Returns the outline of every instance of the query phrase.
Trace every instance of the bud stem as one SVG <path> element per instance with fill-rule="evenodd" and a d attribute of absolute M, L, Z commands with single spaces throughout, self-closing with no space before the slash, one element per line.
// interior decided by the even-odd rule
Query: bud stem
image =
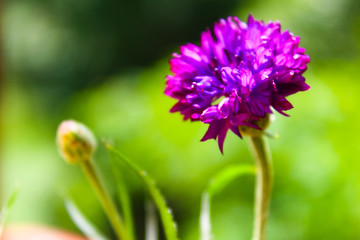
<path fill-rule="evenodd" d="M 262 135 L 257 136 L 249 136 L 249 145 L 252 153 L 255 159 L 257 168 L 256 179 L 255 202 L 255 214 L 253 230 L 253 235 L 252 240 L 265 240 L 266 232 L 266 228 L 269 211 L 271 192 L 273 180 L 273 175 L 271 159 L 269 147 L 266 141 Z"/>
<path fill-rule="evenodd" d="M 125 228 L 121 217 L 110 195 L 102 183 L 95 169 L 91 160 L 89 160 L 81 163 L 82 168 L 92 185 L 102 205 L 104 210 L 107 215 L 112 226 L 119 240 L 130 240 L 127 233 Z"/>

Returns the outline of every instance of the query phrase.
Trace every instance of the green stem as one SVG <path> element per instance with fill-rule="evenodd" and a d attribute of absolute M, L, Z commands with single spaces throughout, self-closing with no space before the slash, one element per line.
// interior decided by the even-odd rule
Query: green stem
<path fill-rule="evenodd" d="M 127 233 L 120 215 L 112 199 L 109 194 L 100 180 L 91 160 L 89 160 L 81 163 L 83 171 L 84 171 L 91 183 L 104 209 L 105 213 L 106 213 L 113 228 L 119 240 L 128 240 L 129 238 Z"/>
<path fill-rule="evenodd" d="M 255 203 L 255 216 L 254 221 L 253 236 L 252 240 L 265 240 L 267 220 L 268 218 L 271 193 L 272 186 L 273 180 L 273 175 L 271 159 L 270 152 L 268 145 L 262 135 L 257 136 L 249 136 L 249 145 L 255 159 L 257 168 L 256 180 Z"/>

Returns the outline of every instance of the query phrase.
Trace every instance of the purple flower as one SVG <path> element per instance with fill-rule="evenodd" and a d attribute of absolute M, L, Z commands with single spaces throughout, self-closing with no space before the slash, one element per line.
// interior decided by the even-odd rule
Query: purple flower
<path fill-rule="evenodd" d="M 218 139 L 219 149 L 223 152 L 223 145 L 226 134 L 229 129 L 241 138 L 239 126 L 246 126 L 257 128 L 256 122 L 266 117 L 274 109 L 284 115 L 289 116 L 283 112 L 293 107 L 286 97 L 299 91 L 305 91 L 310 88 L 302 75 L 307 68 L 307 64 L 310 60 L 309 56 L 305 54 L 305 49 L 298 47 L 300 38 L 287 31 L 281 32 L 280 22 L 270 22 L 266 24 L 262 21 L 257 21 L 250 14 L 247 24 L 241 21 L 236 17 L 229 17 L 216 22 L 212 31 L 208 29 L 201 34 L 201 42 L 200 46 L 189 43 L 180 47 L 180 54 L 174 53 L 170 63 L 172 75 L 167 76 L 165 94 L 179 101 L 171 108 L 170 112 L 179 112 L 184 115 L 184 120 L 199 121 L 210 125 L 202 141 L 213 139 Z"/>

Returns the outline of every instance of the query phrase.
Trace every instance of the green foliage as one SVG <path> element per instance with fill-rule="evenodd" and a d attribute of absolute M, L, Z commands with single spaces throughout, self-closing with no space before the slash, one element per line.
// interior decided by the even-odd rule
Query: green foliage
<path fill-rule="evenodd" d="M 151 196 L 155 204 L 158 209 L 161 220 L 164 228 L 165 234 L 168 240 L 178 240 L 176 225 L 173 219 L 170 208 L 166 205 L 166 201 L 156 186 L 154 181 L 149 177 L 145 171 L 140 168 L 133 162 L 124 157 L 121 153 L 111 146 L 107 144 L 107 149 L 116 156 L 118 160 L 127 164 L 129 168 L 133 171 L 138 175 L 145 185 Z M 117 166 L 120 167 L 119 163 Z"/>
<path fill-rule="evenodd" d="M 125 224 L 127 231 L 130 236 L 131 239 L 136 239 L 135 233 L 134 230 L 134 225 L 131 200 L 126 184 L 126 180 L 122 175 L 120 168 L 116 165 L 116 161 L 113 157 L 111 163 L 111 168 L 113 171 L 117 193 L 119 204 L 120 202 L 122 212 L 123 214 Z"/>
<path fill-rule="evenodd" d="M 216 175 L 211 180 L 205 191 L 210 197 L 210 198 L 221 191 L 225 187 L 233 180 L 236 178 L 245 174 L 255 174 L 256 170 L 255 166 L 251 165 L 247 166 L 248 165 L 233 165 L 235 166 L 230 166 L 226 168 L 221 171 Z"/>
<path fill-rule="evenodd" d="M 211 211 L 211 200 L 214 195 L 217 194 L 232 181 L 236 178 L 246 174 L 255 174 L 256 170 L 255 166 L 238 165 L 234 165 L 226 168 L 220 171 L 210 182 L 207 187 L 202 196 L 201 206 L 200 221 L 201 236 L 201 240 L 212 240 L 211 223 L 210 213 Z"/>

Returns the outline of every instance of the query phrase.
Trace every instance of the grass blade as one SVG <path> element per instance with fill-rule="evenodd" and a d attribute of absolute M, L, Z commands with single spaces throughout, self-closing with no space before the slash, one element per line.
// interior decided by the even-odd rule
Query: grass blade
<path fill-rule="evenodd" d="M 88 239 L 93 240 L 106 240 L 108 239 L 102 235 L 95 227 L 94 225 L 89 222 L 74 203 L 74 202 L 68 199 L 64 201 L 66 209 L 74 223 L 82 232 Z"/>
<path fill-rule="evenodd" d="M 16 199 L 18 192 L 18 188 L 15 188 L 8 199 L 3 207 L 0 212 L 0 237 L 1 237 L 4 226 L 8 215 L 10 210 L 14 203 Z"/>
<path fill-rule="evenodd" d="M 241 165 L 229 166 L 231 167 L 226 168 L 220 172 L 212 179 L 204 192 L 202 196 L 200 219 L 200 240 L 212 240 L 211 225 L 211 216 L 210 212 L 211 206 L 211 199 L 215 194 L 219 192 L 234 179 L 243 175 L 248 174 L 255 174 L 256 170 L 255 166 L 249 165 L 239 166 Z"/>
<path fill-rule="evenodd" d="M 114 176 L 116 181 L 116 185 L 119 203 L 120 203 L 123 215 L 126 228 L 129 234 L 130 240 L 132 240 L 136 239 L 135 233 L 134 230 L 134 223 L 132 215 L 132 209 L 131 202 L 127 187 L 124 181 L 121 173 L 119 168 L 115 166 L 115 161 L 112 157 L 111 159 L 111 163 Z"/>
<path fill-rule="evenodd" d="M 110 145 L 107 144 L 106 146 L 110 153 L 111 153 L 128 166 L 136 173 L 145 185 L 151 196 L 159 212 L 160 218 L 162 222 L 167 240 L 178 240 L 176 226 L 172 216 L 171 211 L 167 206 L 164 198 L 161 194 L 159 190 L 156 186 L 154 182 L 147 174 L 147 173 L 140 168 L 134 163 L 126 158 L 118 151 Z"/>

